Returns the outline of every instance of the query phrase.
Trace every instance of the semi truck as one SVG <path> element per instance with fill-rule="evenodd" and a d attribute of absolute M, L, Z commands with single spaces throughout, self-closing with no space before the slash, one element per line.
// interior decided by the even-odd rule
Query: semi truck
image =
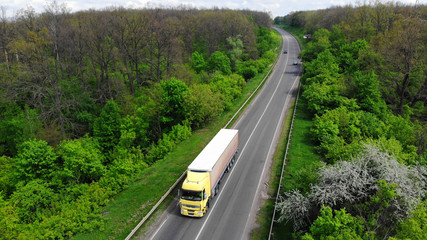
<path fill-rule="evenodd" d="M 180 202 L 180 210 L 182 215 L 194 217 L 203 217 L 208 210 L 211 199 L 218 194 L 221 179 L 223 178 L 224 174 L 230 170 L 235 161 L 239 143 L 238 130 L 234 129 L 221 129 L 202 151 L 200 153 L 187 168 L 187 175 L 179 192 Z"/>

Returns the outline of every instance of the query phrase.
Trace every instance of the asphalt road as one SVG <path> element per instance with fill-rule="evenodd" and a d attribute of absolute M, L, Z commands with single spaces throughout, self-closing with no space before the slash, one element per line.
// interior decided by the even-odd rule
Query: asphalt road
<path fill-rule="evenodd" d="M 258 95 L 233 127 L 239 130 L 239 152 L 237 156 L 237 161 L 230 172 L 221 180 L 220 193 L 210 203 L 211 208 L 205 216 L 200 219 L 181 216 L 179 211 L 178 198 L 175 199 L 154 229 L 147 234 L 143 239 L 163 240 L 180 239 L 190 240 L 195 239 L 248 239 L 255 222 L 255 216 L 260 204 L 260 197 L 265 192 L 266 186 L 265 177 L 268 173 L 268 168 L 278 140 L 285 116 L 293 98 L 296 94 L 299 78 L 300 64 L 294 65 L 300 50 L 298 43 L 291 35 L 279 29 L 284 41 L 280 57 L 270 77 Z M 289 52 L 283 55 L 284 48 Z"/>

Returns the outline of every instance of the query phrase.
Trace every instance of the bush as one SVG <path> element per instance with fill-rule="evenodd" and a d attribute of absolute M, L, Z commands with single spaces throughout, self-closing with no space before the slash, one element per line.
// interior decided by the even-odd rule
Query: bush
<path fill-rule="evenodd" d="M 81 138 L 73 140 L 67 140 L 62 142 L 58 147 L 58 156 L 62 159 L 63 163 L 63 171 L 61 171 L 63 177 L 76 183 L 89 183 L 93 181 L 97 181 L 103 175 L 105 171 L 104 167 L 102 164 L 104 161 L 104 157 L 97 142 L 93 139 L 87 136 Z"/>
<path fill-rule="evenodd" d="M 26 182 L 30 181 L 34 179 L 51 179 L 53 175 L 58 168 L 57 163 L 57 156 L 52 147 L 48 146 L 46 142 L 41 140 L 37 140 L 33 139 L 25 142 L 20 145 L 20 149 L 18 155 L 14 158 L 15 172 L 15 177 L 16 181 L 22 181 Z"/>
<path fill-rule="evenodd" d="M 184 107 L 186 114 L 186 118 L 191 124 L 194 128 L 202 127 L 203 125 L 219 116 L 222 111 L 223 102 L 222 97 L 220 92 L 213 92 L 210 86 L 205 84 L 198 84 L 193 86 L 190 90 L 185 96 L 185 100 Z"/>
<path fill-rule="evenodd" d="M 221 52 L 217 51 L 216 51 L 209 57 L 207 65 L 208 70 L 212 72 L 217 71 L 219 71 L 224 74 L 227 75 L 231 74 L 231 63 L 229 58 L 228 57 L 228 56 Z"/>

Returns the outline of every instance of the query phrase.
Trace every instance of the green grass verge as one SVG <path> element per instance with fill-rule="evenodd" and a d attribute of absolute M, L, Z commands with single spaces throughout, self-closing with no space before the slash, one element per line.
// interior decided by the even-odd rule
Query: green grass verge
<path fill-rule="evenodd" d="M 315 145 L 310 139 L 310 129 L 313 125 L 312 121 L 312 117 L 306 108 L 306 106 L 301 100 L 297 107 L 293 130 L 292 131 L 292 137 L 288 153 L 288 157 L 284 171 L 284 174 L 282 183 L 283 189 L 288 190 L 293 188 L 297 184 L 293 178 L 294 175 L 299 171 L 316 162 L 321 162 L 321 158 L 315 153 L 314 149 Z M 291 224 L 280 223 L 276 223 L 273 228 L 273 239 L 291 239 L 293 231 Z"/>
<path fill-rule="evenodd" d="M 306 34 L 306 31 L 302 28 L 293 27 L 288 25 L 278 25 L 277 27 L 281 28 L 292 34 L 294 36 L 295 36 L 301 45 L 301 46 L 303 49 L 309 40 L 303 38 L 304 34 Z"/>
<path fill-rule="evenodd" d="M 163 159 L 158 161 L 148 168 L 143 171 L 136 182 L 132 184 L 125 190 L 113 197 L 104 210 L 103 227 L 95 231 L 77 234 L 74 239 L 90 240 L 95 239 L 124 239 L 157 202 L 161 197 L 186 169 L 191 162 L 220 129 L 226 124 L 268 73 L 269 67 L 264 72 L 259 74 L 248 82 L 240 98 L 236 99 L 230 111 L 224 113 L 214 122 L 202 129 L 195 131 L 190 138 L 177 145 L 175 149 L 171 152 Z M 156 211 L 155 215 L 160 214 L 171 202 L 176 194 L 173 192 L 159 207 Z M 139 230 L 145 232 L 147 226 L 154 221 L 155 216 Z M 280 49 L 278 46 L 276 54 L 280 54 Z"/>

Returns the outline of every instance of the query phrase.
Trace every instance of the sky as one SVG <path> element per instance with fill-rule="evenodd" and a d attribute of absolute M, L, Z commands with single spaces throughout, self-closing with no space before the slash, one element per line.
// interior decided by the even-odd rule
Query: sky
<path fill-rule="evenodd" d="M 65 3 L 68 8 L 73 12 L 82 10 L 95 9 L 102 9 L 111 6 L 121 6 L 127 8 L 164 7 L 176 7 L 181 5 L 198 8 L 211 8 L 213 7 L 235 9 L 247 9 L 261 11 L 270 13 L 271 17 L 284 16 L 293 11 L 298 11 L 324 9 L 333 6 L 341 6 L 350 4 L 356 6 L 358 2 L 362 2 L 365 0 L 101 0 L 55 0 L 60 4 Z M 0 6 L 6 10 L 7 17 L 13 17 L 19 9 L 26 9 L 29 5 L 39 13 L 43 12 L 46 5 L 54 0 L 0 0 Z M 417 0 L 399 0 L 400 2 L 408 4 L 414 4 Z M 427 4 L 427 0 L 418 0 L 418 3 Z M 369 0 L 364 1 L 369 2 Z"/>

